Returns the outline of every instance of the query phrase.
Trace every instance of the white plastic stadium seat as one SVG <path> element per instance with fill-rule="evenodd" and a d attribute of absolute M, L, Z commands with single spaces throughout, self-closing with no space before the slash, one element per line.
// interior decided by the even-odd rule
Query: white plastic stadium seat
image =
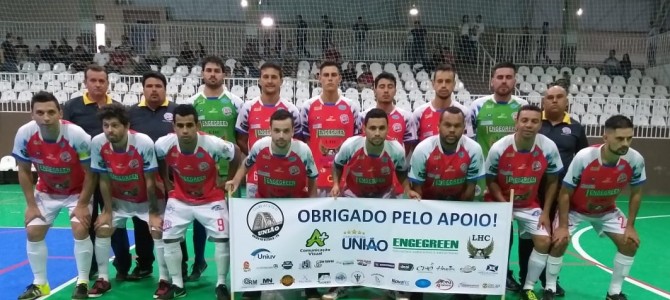
<path fill-rule="evenodd" d="M 10 171 L 15 170 L 17 166 L 15 158 L 12 156 L 4 156 L 0 161 L 0 171 Z"/>
<path fill-rule="evenodd" d="M 23 64 L 21 70 L 22 73 L 27 73 L 34 72 L 36 71 L 36 67 L 34 63 L 32 62 L 27 62 Z"/>
<path fill-rule="evenodd" d="M 587 76 L 586 70 L 585 69 L 581 67 L 577 67 L 576 69 L 575 67 L 574 75 L 577 75 L 583 77 Z"/>
<path fill-rule="evenodd" d="M 540 82 L 536 84 L 535 83 L 534 90 L 535 92 L 542 94 L 546 92 L 547 88 L 547 84 Z"/>
<path fill-rule="evenodd" d="M 628 85 L 639 86 L 641 86 L 640 78 L 634 77 L 630 77 L 628 80 Z"/>
<path fill-rule="evenodd" d="M 538 76 L 534 74 L 530 74 L 525 77 L 525 81 L 531 84 L 535 84 L 539 82 Z"/>
<path fill-rule="evenodd" d="M 596 86 L 595 92 L 601 94 L 607 94 L 609 93 L 607 85 L 601 83 Z"/>
<path fill-rule="evenodd" d="M 260 88 L 257 86 L 250 86 L 247 90 L 246 97 L 249 101 L 250 100 L 257 97 L 261 95 Z"/>
<path fill-rule="evenodd" d="M 121 83 L 116 83 L 114 86 L 114 91 L 119 93 L 124 94 L 128 92 L 129 90 L 128 86 L 126 83 L 120 82 Z"/>
<path fill-rule="evenodd" d="M 17 100 L 17 96 L 16 92 L 12 91 L 3 91 L 0 97 L 0 103 L 7 103 L 12 102 Z"/>
<path fill-rule="evenodd" d="M 56 63 L 53 68 L 53 72 L 56 74 L 58 74 L 63 73 L 67 71 L 67 68 L 64 63 Z"/>
<path fill-rule="evenodd" d="M 39 73 L 43 73 L 49 71 L 51 71 L 51 67 L 49 63 L 40 63 L 37 68 L 37 70 Z"/>
<path fill-rule="evenodd" d="M 532 73 L 529 67 L 527 66 L 520 66 L 518 69 L 517 73 L 521 74 L 522 75 L 526 76 Z"/>
<path fill-rule="evenodd" d="M 138 95 L 134 94 L 125 94 L 123 97 L 122 104 L 130 106 L 130 105 L 134 105 L 138 103 L 139 103 Z"/>
<path fill-rule="evenodd" d="M 245 92 L 243 87 L 239 85 L 234 85 L 231 89 L 231 93 L 236 96 L 242 99 L 244 99 Z"/>
<path fill-rule="evenodd" d="M 539 66 L 534 66 L 531 73 L 539 77 L 545 74 L 545 72 L 543 68 Z"/>
<path fill-rule="evenodd" d="M 167 85 L 166 89 L 166 93 L 169 95 L 174 95 L 178 94 L 179 90 L 179 86 L 171 83 Z"/>
<path fill-rule="evenodd" d="M 588 71 L 588 75 L 594 76 L 596 77 L 600 76 L 600 72 L 599 69 L 598 69 L 594 67 L 590 67 Z"/>
<path fill-rule="evenodd" d="M 548 74 L 545 74 L 540 77 L 540 82 L 544 83 L 544 84 L 548 85 L 554 82 L 554 77 Z"/>
<path fill-rule="evenodd" d="M 526 93 L 530 93 L 533 89 L 532 85 L 528 82 L 524 82 L 520 84 L 519 89 L 521 92 Z"/>
<path fill-rule="evenodd" d="M 167 65 L 165 65 L 161 67 L 160 72 L 161 73 L 166 76 L 171 76 L 174 72 L 173 66 Z"/>
<path fill-rule="evenodd" d="M 612 85 L 610 89 L 610 94 L 614 94 L 619 95 L 625 94 L 625 92 L 623 88 L 623 86 L 619 85 Z"/>
<path fill-rule="evenodd" d="M 560 75 L 560 74 L 557 68 L 552 66 L 550 66 L 545 70 L 545 74 L 552 76 L 556 76 Z"/>
<path fill-rule="evenodd" d="M 599 93 L 594 93 L 591 97 L 591 102 L 601 105 L 603 105 L 606 103 L 606 99 L 604 95 Z"/>
<path fill-rule="evenodd" d="M 664 117 L 662 116 L 653 116 L 651 119 L 650 125 L 652 126 L 659 127 L 665 127 L 667 124 Z"/>
<path fill-rule="evenodd" d="M 615 85 L 625 86 L 626 84 L 625 78 L 622 76 L 615 76 L 613 79 L 613 80 L 612 84 Z"/>
<path fill-rule="evenodd" d="M 619 112 L 616 104 L 608 103 L 604 105 L 603 112 L 604 114 L 613 115 L 617 115 Z"/>
<path fill-rule="evenodd" d="M 20 92 L 18 96 L 17 102 L 21 102 L 28 103 L 31 101 L 33 94 L 32 92 L 28 91 L 22 91 L 24 92 Z"/>
<path fill-rule="evenodd" d="M 179 94 L 180 94 L 186 97 L 190 97 L 194 95 L 196 92 L 195 87 L 192 85 L 182 85 L 181 89 Z"/>
<path fill-rule="evenodd" d="M 668 96 L 668 91 L 666 86 L 658 85 L 657 85 L 655 89 L 655 93 L 653 93 L 657 96 Z"/>
<path fill-rule="evenodd" d="M 602 84 L 608 86 L 612 85 L 612 78 L 607 75 L 601 75 L 598 80 L 599 84 Z"/>
<path fill-rule="evenodd" d="M 188 76 L 189 74 L 189 70 L 188 66 L 184 65 L 181 65 L 177 67 L 175 71 L 175 75 L 179 75 L 183 77 Z"/>
<path fill-rule="evenodd" d="M 642 78 L 641 85 L 645 86 L 643 85 L 653 86 L 654 84 L 654 79 L 648 76 L 645 76 Z"/>
<path fill-rule="evenodd" d="M 631 77 L 640 78 L 642 77 L 642 72 L 638 69 L 633 69 L 630 71 L 630 75 Z"/>
<path fill-rule="evenodd" d="M 634 119 L 633 117 L 633 122 L 635 125 L 636 126 L 649 126 L 649 119 L 647 116 L 639 115 L 635 115 Z"/>
<path fill-rule="evenodd" d="M 595 115 L 586 113 L 588 114 L 583 115 L 581 119 L 582 124 L 587 125 L 598 125 L 598 119 Z"/>

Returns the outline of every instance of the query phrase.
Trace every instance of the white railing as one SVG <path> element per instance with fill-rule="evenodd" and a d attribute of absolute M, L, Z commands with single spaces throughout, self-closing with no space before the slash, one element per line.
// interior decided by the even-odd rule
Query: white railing
<path fill-rule="evenodd" d="M 485 81 L 491 77 L 492 70 L 496 63 L 496 61 L 489 53 L 481 44 L 482 43 L 477 43 L 477 72 L 481 74 L 481 81 Z"/>

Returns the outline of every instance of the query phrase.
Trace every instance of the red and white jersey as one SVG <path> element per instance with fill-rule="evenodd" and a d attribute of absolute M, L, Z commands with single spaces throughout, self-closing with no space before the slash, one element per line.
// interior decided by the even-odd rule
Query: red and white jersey
<path fill-rule="evenodd" d="M 394 106 L 394 110 L 388 114 L 388 138 L 391 140 L 395 140 L 403 144 L 412 143 L 417 141 L 417 126 L 411 112 L 402 109 Z M 373 107 L 363 112 L 360 116 L 360 124 L 362 124 L 366 115 Z M 364 130 L 360 133 L 364 135 Z"/>
<path fill-rule="evenodd" d="M 344 194 L 351 194 L 357 197 L 376 198 L 390 198 L 393 190 L 393 178 L 395 171 L 403 172 L 407 170 L 404 147 L 397 141 L 386 140 L 381 155 L 377 156 L 372 156 L 368 154 L 365 148 L 366 138 L 362 136 L 355 136 L 346 140 L 335 157 L 334 163 L 341 167 L 348 167 L 350 171 L 346 174 Z"/>
<path fill-rule="evenodd" d="M 91 144 L 91 170 L 98 173 L 107 173 L 111 182 L 111 195 L 115 199 L 136 203 L 146 202 L 148 200 L 144 173 L 154 172 L 158 169 L 155 153 L 154 144 L 150 137 L 141 133 L 129 129 L 126 149 L 120 152 L 114 151 L 112 144 L 108 141 L 104 133 L 98 135 L 93 138 Z"/>
<path fill-rule="evenodd" d="M 440 135 L 435 135 L 421 141 L 415 149 L 410 160 L 410 170 L 408 176 L 413 183 L 422 184 L 423 199 L 444 200 L 460 200 L 460 196 L 466 186 L 467 182 L 475 182 L 485 176 L 484 158 L 481 146 L 476 142 L 463 134 L 455 151 L 451 153 L 445 153 L 441 144 Z"/>
<path fill-rule="evenodd" d="M 255 143 L 249 152 L 249 154 L 245 161 L 245 165 L 248 169 L 255 165 L 258 177 L 257 190 L 257 198 L 304 198 L 308 197 L 308 178 L 315 178 L 319 175 L 311 152 L 308 145 L 303 142 L 296 139 L 292 140 L 289 152 L 285 155 L 281 155 L 273 154 L 271 147 L 272 142 L 271 137 L 264 137 Z"/>
<path fill-rule="evenodd" d="M 414 110 L 413 115 L 414 123 L 417 124 L 417 137 L 419 141 L 423 140 L 439 133 L 439 121 L 442 110 L 435 109 L 432 105 L 431 101 L 420 106 Z M 452 99 L 451 106 L 460 108 L 463 112 L 467 121 L 468 118 L 468 111 L 465 106 Z"/>
<path fill-rule="evenodd" d="M 294 117 L 294 132 L 295 137 L 300 137 L 301 131 L 300 115 L 297 107 L 289 101 L 281 98 L 275 105 L 266 105 L 261 101 L 260 96 L 250 101 L 244 103 L 238 114 L 237 121 L 235 127 L 238 132 L 248 135 L 248 149 L 251 149 L 255 142 L 264 137 L 270 135 L 270 118 L 273 113 L 280 109 L 288 110 Z M 247 183 L 256 183 L 255 169 L 251 169 L 247 176 Z"/>
<path fill-rule="evenodd" d="M 300 107 L 302 128 L 302 134 L 305 138 L 309 138 L 308 144 L 312 152 L 320 175 L 317 180 L 317 185 L 319 188 L 328 189 L 333 186 L 332 175 L 332 166 L 334 158 L 344 141 L 360 132 L 359 108 L 349 99 L 342 97 L 335 103 L 324 103 L 319 96 L 308 100 Z"/>
<path fill-rule="evenodd" d="M 37 190 L 48 194 L 59 195 L 73 195 L 81 193 L 85 175 L 82 163 L 89 164 L 90 156 L 90 146 L 91 138 L 82 128 L 65 120 L 60 120 L 59 136 L 53 141 L 46 141 L 42 138 L 38 123 L 32 121 L 20 127 L 16 134 L 12 153 L 15 158 L 25 162 L 33 162 L 38 174 Z"/>
<path fill-rule="evenodd" d="M 194 152 L 185 154 L 180 150 L 177 134 L 171 133 L 158 139 L 155 144 L 156 156 L 158 160 L 164 160 L 172 172 L 174 179 L 174 190 L 170 191 L 168 196 L 187 203 L 196 204 L 209 203 L 222 200 L 226 197 L 223 190 L 217 188 L 218 171 L 217 166 L 220 160 L 233 161 L 235 154 L 235 146 L 229 142 L 214 136 L 199 132 L 197 144 Z"/>
<path fill-rule="evenodd" d="M 517 151 L 513 133 L 504 137 L 493 144 L 486 159 L 486 175 L 495 177 L 505 199 L 509 199 L 511 189 L 514 189 L 514 208 L 540 208 L 537 195 L 541 180 L 544 174 L 555 174 L 561 171 L 563 167 L 557 147 L 553 141 L 541 134 L 537 134 L 531 151 Z M 485 200 L 490 201 L 495 200 L 490 193 L 485 193 Z"/>
<path fill-rule="evenodd" d="M 601 151 L 602 145 L 597 145 L 580 150 L 576 155 L 570 165 L 564 178 L 563 184 L 575 189 L 571 200 L 570 209 L 583 214 L 602 214 L 616 210 L 615 200 L 627 185 L 634 186 L 642 184 L 646 181 L 646 175 L 644 158 L 639 152 L 631 148 L 625 155 L 621 156 L 615 165 L 606 165 L 602 163 Z"/>

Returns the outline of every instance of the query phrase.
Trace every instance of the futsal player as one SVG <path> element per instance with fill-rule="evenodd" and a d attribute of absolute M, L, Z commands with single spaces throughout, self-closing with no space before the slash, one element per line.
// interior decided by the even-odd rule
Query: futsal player
<path fill-rule="evenodd" d="M 269 62 L 262 65 L 260 69 L 260 74 L 259 83 L 261 87 L 261 96 L 245 103 L 240 110 L 237 119 L 235 127 L 237 132 L 236 141 L 243 154 L 247 154 L 249 150 L 255 142 L 264 137 L 270 135 L 270 116 L 277 110 L 283 109 L 287 110 L 294 116 L 295 120 L 299 120 L 299 112 L 297 107 L 289 101 L 280 97 L 280 90 L 283 78 L 283 72 L 280 66 Z M 254 167 L 248 171 L 246 182 L 247 184 L 247 198 L 256 198 L 256 189 L 257 175 Z M 294 134 L 296 138 L 300 138 L 300 122 L 295 122 Z"/>
<path fill-rule="evenodd" d="M 20 127 L 16 134 L 12 154 L 17 160 L 19 169 L 18 178 L 26 201 L 25 222 L 27 237 L 26 249 L 34 280 L 17 299 L 36 299 L 50 294 L 50 287 L 47 278 L 47 246 L 44 239 L 49 228 L 62 209 L 67 209 L 74 237 L 74 254 L 78 275 L 72 299 L 88 299 L 88 286 L 90 267 L 94 248 L 88 233 L 91 220 L 92 205 L 91 200 L 95 182 L 90 170 L 90 137 L 81 127 L 61 119 L 62 113 L 58 100 L 52 93 L 40 92 L 31 97 L 31 116 L 33 120 Z M 96 225 L 111 225 L 111 207 L 106 207 L 96 222 Z M 35 166 L 38 176 L 37 186 L 33 186 L 33 176 L 31 170 L 31 163 Z"/>
<path fill-rule="evenodd" d="M 642 187 L 646 180 L 645 162 L 641 154 L 630 147 L 634 133 L 633 122 L 623 115 L 615 115 L 606 120 L 602 145 L 592 146 L 579 151 L 568 168 L 558 199 L 558 217 L 554 224 L 553 240 L 560 245 L 553 248 L 547 260 L 545 295 L 551 296 L 556 287 L 556 283 L 570 235 L 584 222 L 589 222 L 600 235 L 607 235 L 613 242 L 617 249 L 614 259 L 611 282 L 605 300 L 626 300 L 627 298 L 622 292 L 622 285 L 629 272 L 640 244 L 640 239 L 635 227 L 635 223 L 643 195 Z M 616 206 L 615 200 L 627 186 L 630 186 L 628 217 Z"/>
<path fill-rule="evenodd" d="M 93 172 L 98 173 L 100 190 L 104 202 L 114 208 L 112 214 L 112 227 L 97 226 L 96 230 L 97 236 L 95 246 L 96 258 L 98 266 L 98 278 L 89 292 L 89 297 L 99 297 L 111 290 L 108 268 L 111 245 L 111 236 L 115 228 L 125 228 L 127 220 L 136 217 L 150 223 L 150 228 L 155 228 L 151 232 L 157 253 L 160 281 L 166 283 L 169 278 L 163 257 L 163 244 L 160 232 L 162 226 L 157 191 L 156 173 L 158 169 L 153 142 L 149 136 L 141 133 L 129 130 L 129 113 L 124 106 L 115 103 L 102 107 L 97 114 L 103 125 L 103 132 L 92 139 L 91 146 L 91 168 Z M 153 219 L 149 221 L 150 212 Z M 160 287 L 157 292 L 161 291 Z"/>
<path fill-rule="evenodd" d="M 538 299 L 533 290 L 533 285 L 538 279 L 547 262 L 547 254 L 551 247 L 550 228 L 550 221 L 551 201 L 545 202 L 545 207 L 541 209 L 537 195 L 542 178 L 546 175 L 545 188 L 545 199 L 552 199 L 558 188 L 558 173 L 562 170 L 563 166 L 555 143 L 543 135 L 538 134 L 541 126 L 542 111 L 539 107 L 532 105 L 525 105 L 520 108 L 516 117 L 516 133 L 504 137 L 493 144 L 486 159 L 486 169 L 488 192 L 485 196 L 485 201 L 492 201 L 505 202 L 510 200 L 511 190 L 514 190 L 513 205 L 513 218 L 518 221 L 519 235 L 524 238 L 532 237 L 534 248 L 529 260 L 527 276 L 520 298 L 526 300 Z"/>
<path fill-rule="evenodd" d="M 332 169 L 333 161 L 342 144 L 346 139 L 355 135 L 360 131 L 359 108 L 351 100 L 340 95 L 338 90 L 341 80 L 341 75 L 338 65 L 333 62 L 327 61 L 320 65 L 319 81 L 323 90 L 321 94 L 305 102 L 300 108 L 301 124 L 303 140 L 309 145 L 314 156 L 319 175 L 317 181 L 318 193 L 319 197 L 327 197 L 333 185 Z"/>
<path fill-rule="evenodd" d="M 341 195 L 346 197 L 375 198 L 391 198 L 393 194 L 393 173 L 395 173 L 400 182 L 406 187 L 407 168 L 405 158 L 405 151 L 402 145 L 397 141 L 387 139 L 388 129 L 388 118 L 386 112 L 376 108 L 369 111 L 364 118 L 364 125 L 365 135 L 348 138 L 342 145 L 334 160 L 332 197 L 337 197 Z M 322 299 L 329 300 L 335 300 L 345 296 L 349 288 L 345 287 L 331 288 L 327 294 L 323 295 Z M 340 181 L 345 165 L 349 171 L 344 179 L 345 186 L 341 188 Z"/>
<path fill-rule="evenodd" d="M 255 143 L 250 150 L 249 154 L 238 170 L 233 179 L 226 183 L 226 190 L 234 193 L 237 189 L 250 168 L 256 165 L 258 173 L 258 181 L 257 198 L 312 198 L 317 197 L 317 188 L 316 179 L 319 175 L 309 146 L 300 140 L 294 139 L 294 119 L 292 114 L 285 110 L 278 110 L 273 113 L 270 119 L 271 127 L 270 136 L 262 138 Z M 308 300 L 320 300 L 321 296 L 315 287 L 304 290 Z M 257 300 L 262 296 L 260 291 L 244 292 L 242 299 Z"/>
<path fill-rule="evenodd" d="M 229 216 L 224 191 L 217 188 L 218 171 L 216 167 L 221 159 L 230 161 L 230 171 L 235 172 L 242 158 L 239 149 L 233 144 L 214 136 L 199 132 L 200 126 L 197 112 L 193 106 L 185 104 L 176 107 L 174 111 L 174 133 L 160 138 L 155 144 L 156 153 L 162 178 L 167 178 L 168 168 L 172 171 L 174 187 L 168 186 L 169 194 L 163 221 L 163 240 L 165 244 L 164 254 L 172 284 L 165 294 L 161 295 L 157 299 L 172 299 L 186 296 L 181 267 L 182 255 L 178 241 L 183 239 L 185 231 L 193 220 L 197 219 L 206 229 L 210 239 L 215 245 L 214 259 L 217 266 L 217 280 L 215 293 L 218 300 L 227 300 L 231 296 L 225 283 L 225 277 L 229 269 Z"/>

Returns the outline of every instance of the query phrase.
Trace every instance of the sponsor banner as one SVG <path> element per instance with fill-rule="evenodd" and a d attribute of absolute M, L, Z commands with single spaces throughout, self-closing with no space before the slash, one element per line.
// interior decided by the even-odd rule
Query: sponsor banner
<path fill-rule="evenodd" d="M 231 238 L 231 268 L 232 286 L 235 291 L 274 290 L 314 287 L 361 286 L 412 292 L 504 295 L 512 214 L 512 203 L 496 203 L 392 199 L 341 198 L 279 199 L 274 200 L 232 198 L 230 202 Z"/>

